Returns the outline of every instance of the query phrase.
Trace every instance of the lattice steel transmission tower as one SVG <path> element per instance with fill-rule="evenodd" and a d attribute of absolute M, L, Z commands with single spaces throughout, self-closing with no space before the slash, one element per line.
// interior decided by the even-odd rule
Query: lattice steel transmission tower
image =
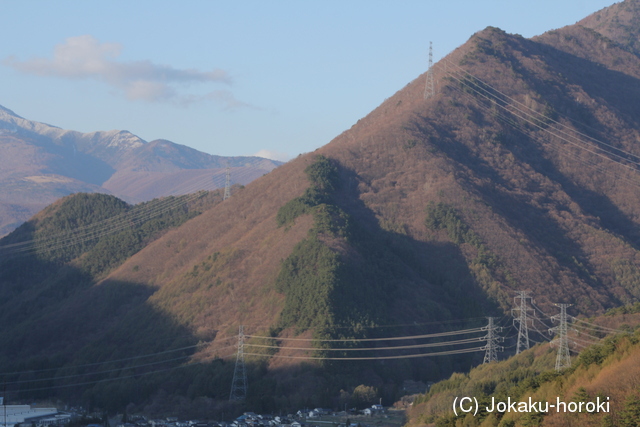
<path fill-rule="evenodd" d="M 527 291 L 518 291 L 514 301 L 518 305 L 516 300 L 520 299 L 519 307 L 512 309 L 512 315 L 514 318 L 514 327 L 516 322 L 518 323 L 518 336 L 516 350 L 516 354 L 518 354 L 522 351 L 530 348 L 529 340 L 528 321 L 529 323 L 528 312 L 529 310 L 533 311 L 534 310 L 527 308 L 526 298 L 532 299 L 527 295 Z M 513 314 L 517 312 L 517 316 Z"/>
<path fill-rule="evenodd" d="M 247 381 L 244 357 L 244 339 L 245 339 L 243 326 L 239 326 L 238 344 L 237 355 L 230 395 L 230 401 L 240 401 L 245 399 L 247 394 Z"/>
<path fill-rule="evenodd" d="M 549 332 L 557 334 L 557 338 L 552 341 L 550 345 L 557 345 L 558 349 L 555 368 L 557 372 L 563 369 L 571 366 L 571 362 L 569 350 L 568 328 L 567 323 L 567 317 L 566 309 L 573 304 L 553 304 L 561 309 L 560 315 L 550 316 L 553 321 L 559 320 L 559 326 L 549 329 Z"/>
<path fill-rule="evenodd" d="M 425 89 L 424 92 L 424 100 L 428 99 L 435 95 L 435 88 L 433 68 L 433 55 L 432 42 L 430 42 L 429 47 L 429 67 L 427 72 Z"/>
<path fill-rule="evenodd" d="M 225 189 L 224 193 L 223 200 L 230 198 L 230 186 L 231 188 L 230 181 L 230 169 L 227 165 L 226 170 Z"/>
<path fill-rule="evenodd" d="M 488 317 L 488 325 L 481 330 L 487 330 L 487 335 L 480 339 L 487 341 L 487 344 L 481 349 L 485 350 L 485 354 L 483 364 L 489 363 L 497 361 L 497 351 L 503 351 L 503 347 L 497 344 L 504 339 L 498 336 L 496 332 L 500 332 L 502 328 L 494 326 L 494 317 Z"/>

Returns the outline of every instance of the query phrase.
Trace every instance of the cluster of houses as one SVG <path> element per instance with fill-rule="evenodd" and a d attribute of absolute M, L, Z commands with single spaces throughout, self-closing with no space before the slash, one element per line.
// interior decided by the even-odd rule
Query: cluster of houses
<path fill-rule="evenodd" d="M 129 422 L 120 423 L 115 427 L 296 427 L 319 426 L 330 423 L 332 427 L 337 424 L 333 421 L 319 421 L 320 417 L 344 415 L 349 415 L 345 412 L 336 413 L 328 409 L 316 408 L 312 410 L 301 410 L 285 417 L 281 416 L 262 415 L 251 412 L 245 413 L 230 423 L 224 422 L 180 421 L 176 418 L 146 420 L 143 416 Z M 60 413 L 56 408 L 34 408 L 27 405 L 4 405 L 0 404 L 0 427 L 51 427 L 64 426 L 70 422 L 73 417 L 72 413 Z M 381 405 L 374 405 L 359 412 L 362 414 L 371 416 L 385 412 Z M 102 425 L 94 424 L 86 427 L 103 427 Z M 345 427 L 353 427 L 358 424 L 353 424 Z"/>
<path fill-rule="evenodd" d="M 232 422 L 230 427 L 304 427 L 309 425 L 316 426 L 329 425 L 334 426 L 337 424 L 333 421 L 321 421 L 317 418 L 329 416 L 344 416 L 349 414 L 345 412 L 336 413 L 332 410 L 320 408 L 316 408 L 312 410 L 300 410 L 294 415 L 290 415 L 284 417 L 265 415 L 261 415 L 250 412 L 245 413 Z M 384 409 L 382 405 L 377 404 L 358 412 L 363 415 L 370 416 L 384 413 Z M 351 424 L 352 427 L 358 424 Z"/>
<path fill-rule="evenodd" d="M 211 423 L 195 420 L 183 421 L 179 421 L 178 418 L 170 417 L 163 419 L 157 419 L 147 420 L 143 417 L 139 417 L 134 421 L 116 424 L 116 427 L 228 427 L 230 424 L 223 422 L 219 422 Z"/>
<path fill-rule="evenodd" d="M 318 417 L 345 415 L 345 412 L 337 413 L 327 409 L 320 408 L 316 408 L 312 410 L 301 410 L 296 413 L 285 416 L 275 416 L 258 414 L 251 412 L 246 412 L 231 422 L 205 422 L 192 420 L 190 421 L 179 421 L 175 418 L 148 420 L 142 418 L 134 422 L 120 423 L 115 427 L 296 427 L 321 426 L 326 423 L 332 427 L 336 424 L 331 421 L 319 421 Z M 365 409 L 359 412 L 364 415 L 373 415 L 385 412 L 381 405 L 374 405 L 370 408 Z M 352 424 L 351 427 L 358 425 Z"/>
<path fill-rule="evenodd" d="M 298 411 L 296 414 L 298 418 L 315 418 L 324 416 L 341 415 L 346 415 L 346 412 L 336 413 L 329 409 L 316 408 L 310 411 Z M 378 414 L 384 413 L 384 407 L 379 404 L 375 404 L 368 408 L 362 409 L 359 413 L 370 416 Z M 355 409 L 353 409 L 351 413 L 355 413 Z"/>

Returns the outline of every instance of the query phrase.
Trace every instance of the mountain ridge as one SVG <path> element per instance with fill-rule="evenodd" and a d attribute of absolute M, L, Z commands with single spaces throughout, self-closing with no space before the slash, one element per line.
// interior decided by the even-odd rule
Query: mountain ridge
<path fill-rule="evenodd" d="M 4 106 L 0 110 L 0 139 L 3 151 L 0 169 L 8 181 L 4 182 L 0 197 L 5 215 L 0 216 L 0 235 L 4 234 L 59 197 L 78 191 L 114 194 L 131 202 L 141 202 L 168 195 L 184 194 L 202 189 L 220 188 L 225 182 L 225 168 L 230 167 L 234 184 L 245 184 L 277 167 L 281 162 L 250 156 L 224 157 L 207 154 L 166 140 L 145 141 L 128 131 L 115 130 L 84 133 L 67 130 L 22 118 Z M 11 205 L 22 207 L 15 210 Z"/>
<path fill-rule="evenodd" d="M 603 9 L 581 20 L 577 24 L 592 29 L 614 41 L 623 47 L 636 55 L 640 55 L 640 44 L 637 38 L 637 28 L 640 23 L 639 12 L 640 6 L 637 2 L 629 1 L 624 1 Z"/>

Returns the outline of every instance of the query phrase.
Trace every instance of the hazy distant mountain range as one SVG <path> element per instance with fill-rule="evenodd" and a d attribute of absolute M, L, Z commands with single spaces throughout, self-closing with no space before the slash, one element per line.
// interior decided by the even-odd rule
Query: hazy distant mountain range
<path fill-rule="evenodd" d="M 211 155 L 165 140 L 145 141 L 130 132 L 117 130 L 82 133 L 24 119 L 8 109 L 0 106 L 0 235 L 6 234 L 35 213 L 58 198 L 76 192 L 102 192 L 112 194 L 130 202 L 139 202 L 162 196 L 183 194 L 203 189 L 209 190 L 225 186 L 225 167 L 231 168 L 232 183 L 243 185 L 277 167 L 281 162 L 255 157 L 226 157 Z"/>

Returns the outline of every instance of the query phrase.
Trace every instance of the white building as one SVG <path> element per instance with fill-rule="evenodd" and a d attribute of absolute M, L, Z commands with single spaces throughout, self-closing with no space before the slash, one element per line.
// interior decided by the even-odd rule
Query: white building
<path fill-rule="evenodd" d="M 35 423 L 39 427 L 57 426 L 69 424 L 71 420 L 71 414 L 57 414 L 52 417 L 47 417 L 38 419 Z"/>
<path fill-rule="evenodd" d="M 55 408 L 33 408 L 29 405 L 0 405 L 0 427 L 13 427 L 22 423 L 29 422 L 38 423 L 39 420 L 47 418 L 54 417 L 59 411 Z M 61 424 L 65 422 L 60 422 Z"/>

